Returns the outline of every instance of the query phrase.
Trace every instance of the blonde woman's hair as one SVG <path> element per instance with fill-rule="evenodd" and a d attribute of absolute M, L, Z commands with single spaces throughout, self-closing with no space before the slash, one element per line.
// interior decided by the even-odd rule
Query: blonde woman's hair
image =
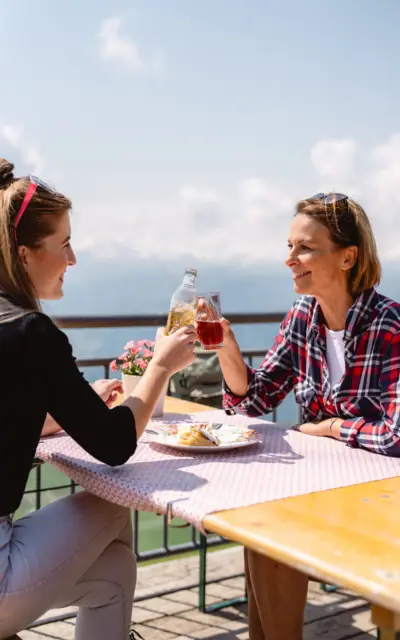
<path fill-rule="evenodd" d="M 349 274 L 349 284 L 350 292 L 355 296 L 379 284 L 381 276 L 381 267 L 376 245 L 375 239 L 369 219 L 363 208 L 351 198 L 338 200 L 327 203 L 322 199 L 311 198 L 297 202 L 295 214 L 304 214 L 315 219 L 328 229 L 332 241 L 340 247 L 356 246 L 358 250 L 356 262 Z"/>
<path fill-rule="evenodd" d="M 20 244 L 34 249 L 40 247 L 42 242 L 45 237 L 54 233 L 59 219 L 64 214 L 71 208 L 71 201 L 63 195 L 55 191 L 47 190 L 39 184 L 16 228 L 15 222 L 26 194 L 31 183 L 29 176 L 17 178 L 13 175 L 14 165 L 0 157 L 0 288 L 5 293 L 18 305 L 27 310 L 40 310 L 40 305 L 34 288 L 20 261 L 18 250 Z"/>

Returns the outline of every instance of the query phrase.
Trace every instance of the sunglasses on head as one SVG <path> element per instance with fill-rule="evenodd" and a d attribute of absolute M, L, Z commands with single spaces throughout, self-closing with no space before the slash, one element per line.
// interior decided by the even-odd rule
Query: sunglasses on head
<path fill-rule="evenodd" d="M 326 194 L 321 192 L 314 195 L 310 198 L 308 198 L 309 200 L 313 199 L 322 201 L 326 204 L 335 204 L 342 201 L 346 201 L 349 199 L 348 196 L 342 193 L 331 192 Z"/>
<path fill-rule="evenodd" d="M 345 194 L 341 193 L 331 192 L 326 194 L 321 192 L 316 194 L 312 196 L 309 200 L 317 200 L 321 201 L 326 205 L 332 205 L 334 206 L 339 203 L 345 203 L 347 208 L 343 211 L 345 220 L 347 220 L 347 224 L 350 225 L 349 230 L 351 232 L 351 236 L 352 240 L 348 243 L 349 246 L 353 244 L 358 246 L 359 242 L 358 233 L 354 218 L 351 214 L 349 209 L 348 204 L 349 197 Z"/>
<path fill-rule="evenodd" d="M 24 213 L 30 202 L 38 187 L 48 192 L 54 192 L 54 188 L 39 178 L 33 175 L 28 175 L 30 183 L 14 223 L 14 232 L 16 242 L 17 240 L 17 228 Z"/>

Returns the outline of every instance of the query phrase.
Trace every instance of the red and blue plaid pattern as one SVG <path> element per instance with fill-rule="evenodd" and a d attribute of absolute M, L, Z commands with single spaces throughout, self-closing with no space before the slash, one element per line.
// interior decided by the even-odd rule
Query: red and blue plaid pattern
<path fill-rule="evenodd" d="M 232 394 L 225 383 L 224 406 L 252 416 L 264 415 L 279 405 L 290 391 L 294 389 L 296 401 L 301 407 L 303 422 L 316 422 L 335 416 L 342 418 L 341 437 L 349 446 L 365 448 L 381 454 L 400 456 L 400 304 L 377 293 L 373 288 L 357 297 L 347 316 L 344 334 L 346 368 L 344 376 L 335 386 L 331 387 L 326 356 L 326 341 L 325 326 L 319 305 L 313 297 L 305 296 L 298 299 L 283 321 L 274 343 L 258 370 L 248 367 L 249 388 L 245 397 L 239 397 Z"/>

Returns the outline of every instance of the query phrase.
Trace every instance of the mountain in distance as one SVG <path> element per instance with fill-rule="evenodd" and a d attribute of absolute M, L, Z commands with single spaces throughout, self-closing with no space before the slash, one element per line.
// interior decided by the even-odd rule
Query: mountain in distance
<path fill-rule="evenodd" d="M 192 266 L 198 269 L 197 287 L 198 291 L 220 291 L 224 311 L 255 311 L 276 310 L 280 303 L 287 307 L 294 295 L 289 271 L 278 267 L 264 266 L 244 266 L 239 263 L 210 264 L 189 258 L 185 261 L 179 260 L 168 262 L 164 261 L 125 259 L 121 261 L 111 260 L 96 260 L 85 254 L 80 256 L 78 264 L 67 271 L 64 299 L 59 302 L 50 304 L 47 308 L 57 315 L 164 313 L 168 311 L 170 299 L 173 292 L 181 282 L 185 268 Z"/>
<path fill-rule="evenodd" d="M 229 320 L 229 312 L 284 312 L 289 309 L 295 298 L 290 270 L 283 266 L 268 263 L 253 265 L 239 263 L 220 263 L 212 264 L 188 257 L 185 261 L 148 260 L 123 257 L 120 261 L 95 259 L 87 254 L 81 254 L 77 265 L 68 270 L 65 282 L 65 295 L 61 301 L 46 304 L 45 309 L 51 316 L 79 315 L 167 314 L 172 293 L 181 282 L 185 267 L 189 266 L 198 268 L 197 288 L 199 292 L 208 290 L 220 291 L 223 313 Z M 114 356 L 121 352 L 126 340 L 154 337 L 154 328 L 70 330 L 69 335 L 77 357 Z M 244 348 L 261 348 L 266 350 L 271 344 L 278 327 L 262 325 L 242 325 L 235 328 L 240 345 Z M 400 265 L 396 262 L 389 262 L 383 265 L 383 279 L 379 290 L 390 297 L 400 301 Z"/>

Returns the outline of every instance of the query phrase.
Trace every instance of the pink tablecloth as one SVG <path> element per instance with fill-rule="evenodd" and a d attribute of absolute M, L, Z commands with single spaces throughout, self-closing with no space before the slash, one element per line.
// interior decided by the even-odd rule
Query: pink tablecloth
<path fill-rule="evenodd" d="M 271 423 L 239 416 L 228 417 L 221 411 L 201 413 L 201 421 L 245 423 L 259 431 L 262 442 L 254 446 L 220 454 L 180 452 L 149 442 L 152 436 L 144 435 L 134 455 L 124 466 L 111 468 L 91 457 L 69 437 L 64 434 L 41 440 L 36 455 L 55 466 L 87 490 L 112 502 L 142 510 L 179 516 L 201 530 L 202 519 L 209 513 L 313 492 L 398 476 L 400 472 L 400 459 L 384 457 L 358 449 L 352 449 L 333 439 L 309 436 L 275 426 Z M 163 419 L 172 423 L 181 420 L 183 416 L 168 414 Z M 159 428 L 162 422 L 156 421 L 148 425 Z M 199 414 L 192 414 L 191 419 L 199 421 Z"/>

